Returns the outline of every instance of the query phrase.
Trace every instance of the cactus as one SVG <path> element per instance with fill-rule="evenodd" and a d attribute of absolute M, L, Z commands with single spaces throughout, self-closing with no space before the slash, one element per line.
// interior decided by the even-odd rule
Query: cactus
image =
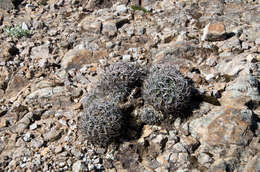
<path fill-rule="evenodd" d="M 143 97 L 145 102 L 151 105 L 155 108 L 165 113 L 172 113 L 176 114 L 186 107 L 191 97 L 191 92 L 192 86 L 190 82 L 173 66 L 166 64 L 156 64 L 151 67 L 148 75 L 143 84 Z"/>
<path fill-rule="evenodd" d="M 115 92 L 128 93 L 135 87 L 139 85 L 140 87 L 141 83 L 141 80 L 144 74 L 144 72 L 140 66 L 129 63 L 122 62 L 118 62 L 113 64 L 112 64 L 107 67 L 104 68 L 102 73 L 101 73 L 98 86 L 104 91 L 107 92 L 111 92 L 111 91 Z"/>
<path fill-rule="evenodd" d="M 106 102 L 100 99 L 93 102 L 85 109 L 84 116 L 82 117 L 81 124 L 81 128 L 86 137 L 90 142 L 104 146 L 106 145 L 121 134 L 123 122 L 123 118 L 121 109 L 116 106 L 113 102 Z"/>
<path fill-rule="evenodd" d="M 163 114 L 160 112 L 156 110 L 150 105 L 146 105 L 144 106 L 139 109 L 138 110 L 138 115 L 142 123 L 151 125 L 160 124 L 160 123 L 164 118 Z"/>

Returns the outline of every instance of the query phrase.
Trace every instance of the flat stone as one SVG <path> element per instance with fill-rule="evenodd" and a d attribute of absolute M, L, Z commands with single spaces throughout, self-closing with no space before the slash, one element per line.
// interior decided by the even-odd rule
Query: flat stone
<path fill-rule="evenodd" d="M 178 143 L 174 145 L 170 148 L 169 147 L 169 151 L 170 151 L 174 153 L 187 153 L 187 151 L 184 146 L 180 143 Z"/>
<path fill-rule="evenodd" d="M 217 22 L 219 23 L 210 23 L 207 25 L 206 26 L 203 31 L 203 35 L 201 39 L 207 41 L 218 41 L 225 40 L 226 38 L 226 34 L 225 25 L 221 22 Z"/>
<path fill-rule="evenodd" d="M 30 130 L 34 130 L 37 129 L 38 125 L 35 123 L 34 123 L 30 125 Z"/>
<path fill-rule="evenodd" d="M 245 104 L 250 100 L 257 102 L 260 102 L 260 100 L 259 87 L 258 89 L 259 82 L 256 78 L 256 77 L 251 74 L 245 73 L 241 74 L 240 73 L 239 77 L 234 80 L 231 85 L 227 87 L 223 97 L 221 100 L 223 103 L 229 101 L 233 99 L 237 102 L 238 101 L 240 101 Z"/>
<path fill-rule="evenodd" d="M 29 100 L 30 100 L 38 98 L 49 98 L 54 95 L 56 96 L 60 96 L 65 94 L 66 92 L 66 91 L 65 87 L 58 86 L 56 87 L 50 87 L 39 89 L 33 92 L 26 97 L 27 102 Z"/>
<path fill-rule="evenodd" d="M 247 55 L 245 54 L 240 54 L 236 56 L 232 55 L 229 54 L 228 57 L 224 57 L 224 58 L 220 60 L 216 67 L 218 71 L 222 74 L 226 74 L 231 76 L 239 74 L 242 71 L 246 68 L 246 62 L 245 60 Z"/>

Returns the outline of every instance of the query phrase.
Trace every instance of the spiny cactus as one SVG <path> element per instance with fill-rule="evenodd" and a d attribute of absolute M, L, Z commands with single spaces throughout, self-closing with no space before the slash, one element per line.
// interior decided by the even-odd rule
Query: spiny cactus
<path fill-rule="evenodd" d="M 102 90 L 103 93 L 112 93 L 124 96 L 128 95 L 132 89 L 136 87 L 141 85 L 141 81 L 145 73 L 143 69 L 139 66 L 134 64 L 122 62 L 119 62 L 112 64 L 104 68 L 102 73 L 100 75 L 99 81 L 97 84 L 97 89 Z"/>
<path fill-rule="evenodd" d="M 191 89 L 192 87 L 190 82 L 186 79 L 184 77 L 174 66 L 166 64 L 156 64 L 151 67 L 148 75 L 143 84 L 143 97 L 146 103 L 150 104 L 157 109 L 165 113 L 176 113 L 181 110 L 186 106 L 189 101 L 191 97 Z"/>
<path fill-rule="evenodd" d="M 140 88 L 141 84 L 141 80 L 143 79 L 145 73 L 143 69 L 139 66 L 134 64 L 122 62 L 118 62 L 105 67 L 104 67 L 98 77 L 98 81 L 93 85 L 95 85 L 86 95 L 82 100 L 83 108 L 87 107 L 91 102 L 96 101 L 96 99 L 100 99 L 101 98 L 108 101 L 112 99 L 112 100 L 115 104 L 124 103 L 127 99 L 133 89 L 139 86 Z"/>
<path fill-rule="evenodd" d="M 121 134 L 123 122 L 123 118 L 121 109 L 116 106 L 113 102 L 106 102 L 102 100 L 95 100 L 97 101 L 91 103 L 86 109 L 82 118 L 81 124 L 81 128 L 85 134 L 87 139 L 91 142 L 97 144 L 102 145 L 106 145 Z"/>
<path fill-rule="evenodd" d="M 151 105 L 146 105 L 142 107 L 138 110 L 138 115 L 142 123 L 151 125 L 160 124 L 160 123 L 164 118 L 163 114 L 159 111 L 155 110 Z"/>

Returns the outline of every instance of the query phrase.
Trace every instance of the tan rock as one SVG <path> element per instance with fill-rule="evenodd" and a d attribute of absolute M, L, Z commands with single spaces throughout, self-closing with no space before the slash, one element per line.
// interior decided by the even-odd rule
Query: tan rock
<path fill-rule="evenodd" d="M 181 140 L 180 141 L 185 148 L 187 150 L 191 153 L 192 152 L 198 147 L 200 143 L 194 138 L 191 136 L 184 136 L 186 137 L 181 137 Z"/>
<path fill-rule="evenodd" d="M 4 66 L 0 66 L 0 88 L 3 88 L 5 84 L 5 83 L 9 78 L 10 77 L 9 74 L 8 69 Z"/>
<path fill-rule="evenodd" d="M 8 84 L 7 90 L 6 90 L 5 94 L 7 98 L 11 98 L 15 96 L 24 88 L 31 83 L 22 75 L 18 74 L 17 74 L 15 75 L 11 78 L 11 79 Z"/>
<path fill-rule="evenodd" d="M 226 38 L 226 34 L 225 25 L 221 22 L 217 22 L 219 23 L 210 23 L 204 28 L 203 35 L 201 39 L 207 41 L 218 41 L 225 40 Z"/>
<path fill-rule="evenodd" d="M 249 110 L 243 110 L 232 108 L 225 107 L 225 109 L 221 108 L 212 110 L 207 116 L 191 121 L 190 126 L 189 125 L 192 136 L 199 138 L 201 143 L 204 142 L 211 146 L 227 146 L 231 144 L 242 146 L 248 144 L 248 141 L 253 138 L 253 132 L 249 129 L 252 122 L 252 112 Z"/>
<path fill-rule="evenodd" d="M 95 51 L 93 52 L 86 49 L 74 49 L 65 54 L 65 55 L 62 60 L 61 65 L 63 68 L 68 69 L 74 68 L 79 69 L 84 65 L 87 64 L 95 63 L 99 61 L 101 59 L 108 56 L 108 54 L 107 50 L 101 50 Z"/>
<path fill-rule="evenodd" d="M 237 114 L 241 113 L 241 111 L 236 109 L 230 109 L 232 108 L 225 110 L 224 113 L 212 121 L 208 127 L 208 134 L 205 139 L 207 140 L 205 141 L 211 145 L 232 144 L 242 145 L 246 145 L 251 138 L 253 137 L 253 133 L 252 132 L 249 128 L 250 127 L 249 123 L 245 121 Z"/>
<path fill-rule="evenodd" d="M 95 33 L 97 34 L 101 32 L 101 25 L 102 25 L 101 21 L 97 20 L 96 16 L 88 16 L 86 17 L 80 22 L 79 27 L 81 27 L 82 30 L 90 33 Z"/>

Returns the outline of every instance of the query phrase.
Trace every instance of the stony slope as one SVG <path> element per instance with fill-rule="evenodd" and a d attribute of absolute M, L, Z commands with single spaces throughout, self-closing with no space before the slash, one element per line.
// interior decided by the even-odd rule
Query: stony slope
<path fill-rule="evenodd" d="M 260 171 L 260 128 L 260 84 L 260 2 L 252 0 L 162 0 L 122 1 L 74 0 L 34 0 L 22 1 L 0 0 L 0 97 L 0 171 L 126 171 L 229 171 Z M 183 74 L 192 79 L 201 98 L 194 100 L 191 114 L 185 118 L 177 118 L 173 123 L 157 126 L 153 125 L 135 126 L 130 127 L 126 137 L 120 138 L 119 143 L 112 144 L 107 148 L 102 148 L 89 143 L 79 129 L 79 120 L 83 114 L 82 101 L 96 79 L 101 67 L 118 61 L 137 63 L 143 65 L 161 63 L 176 65 Z M 23 29 L 29 30 L 30 35 L 19 37 L 8 35 L 6 27 L 15 28 L 20 24 Z M 141 6 L 146 9 L 133 10 L 132 5 Z"/>

